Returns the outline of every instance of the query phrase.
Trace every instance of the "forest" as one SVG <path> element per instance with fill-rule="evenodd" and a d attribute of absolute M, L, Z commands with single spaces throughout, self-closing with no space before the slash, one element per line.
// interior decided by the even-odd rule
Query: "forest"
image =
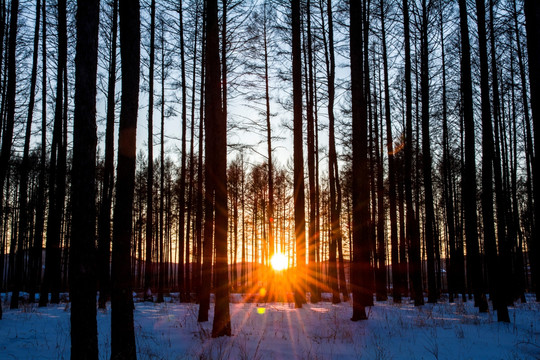
<path fill-rule="evenodd" d="M 540 2 L 533 0 L 209 0 L 0 0 L 0 294 L 0 319 L 16 309 L 69 303 L 72 359 L 98 358 L 98 321 L 101 312 L 110 309 L 110 359 L 137 359 L 135 310 L 138 303 L 174 302 L 195 305 L 197 323 L 210 322 L 211 338 L 235 335 L 230 306 L 237 295 L 246 303 L 290 303 L 296 309 L 319 303 L 346 304 L 352 323 L 367 319 L 380 302 L 420 307 L 431 304 L 472 302 L 478 314 L 493 313 L 501 324 L 515 322 L 514 304 L 540 301 L 540 87 Z"/>

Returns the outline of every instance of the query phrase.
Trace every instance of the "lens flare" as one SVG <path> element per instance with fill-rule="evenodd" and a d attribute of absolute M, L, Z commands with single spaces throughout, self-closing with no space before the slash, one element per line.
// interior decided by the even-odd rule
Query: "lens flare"
<path fill-rule="evenodd" d="M 275 253 L 270 260 L 272 268 L 277 271 L 281 271 L 287 268 L 288 266 L 288 261 L 286 256 L 280 253 Z"/>

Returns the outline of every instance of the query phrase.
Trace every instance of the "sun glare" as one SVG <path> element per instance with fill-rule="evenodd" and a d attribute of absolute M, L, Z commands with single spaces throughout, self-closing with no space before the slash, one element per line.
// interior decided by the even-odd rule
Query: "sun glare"
<path fill-rule="evenodd" d="M 286 256 L 280 253 L 275 253 L 270 260 L 272 268 L 277 271 L 281 271 L 287 268 L 288 266 L 288 262 Z"/>

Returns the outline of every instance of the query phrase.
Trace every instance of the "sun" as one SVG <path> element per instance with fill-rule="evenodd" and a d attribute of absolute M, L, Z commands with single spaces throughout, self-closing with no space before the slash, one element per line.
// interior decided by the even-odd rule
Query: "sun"
<path fill-rule="evenodd" d="M 285 255 L 284 255 L 280 253 L 275 253 L 270 260 L 272 268 L 277 271 L 281 271 L 287 268 L 288 266 L 288 261 Z"/>

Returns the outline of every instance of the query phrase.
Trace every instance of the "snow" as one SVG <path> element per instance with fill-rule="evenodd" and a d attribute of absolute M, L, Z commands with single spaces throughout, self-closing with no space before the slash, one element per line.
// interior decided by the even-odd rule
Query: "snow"
<path fill-rule="evenodd" d="M 494 313 L 479 314 L 472 301 L 452 303 L 442 302 L 416 307 L 407 299 L 401 304 L 393 304 L 391 300 L 376 303 L 369 310 L 369 321 L 350 322 L 351 302 L 334 305 L 328 302 L 306 305 L 301 309 L 295 309 L 293 303 L 241 303 L 241 295 L 235 294 L 230 306 L 233 336 L 214 339 L 210 337 L 212 322 L 197 323 L 198 304 L 178 303 L 174 296 L 167 298 L 165 304 L 136 302 L 134 313 L 138 359 L 328 359 L 540 359 L 540 304 L 528 296 L 528 303 L 517 303 L 509 309 L 511 324 L 498 323 Z M 0 323 L 0 359 L 69 359 L 70 352 L 69 304 L 64 303 L 41 308 L 26 303 L 17 310 L 9 310 L 6 295 L 2 294 L 4 316 Z M 110 358 L 110 308 L 97 314 L 100 358 Z M 210 320 L 213 316 L 213 304 L 210 311 Z"/>

